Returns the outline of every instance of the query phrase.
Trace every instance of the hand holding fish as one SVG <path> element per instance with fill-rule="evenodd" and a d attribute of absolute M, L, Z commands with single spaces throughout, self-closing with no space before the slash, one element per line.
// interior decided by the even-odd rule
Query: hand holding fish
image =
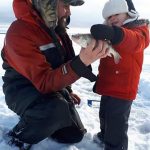
<path fill-rule="evenodd" d="M 106 44 L 106 42 L 100 40 L 96 42 L 96 40 L 92 39 L 88 46 L 86 48 L 82 48 L 80 52 L 79 56 L 82 62 L 87 66 L 89 65 L 98 59 L 106 57 L 108 54 L 108 48 Z"/>
<path fill-rule="evenodd" d="M 102 42 L 101 45 L 103 48 L 101 49 L 99 46 L 99 50 L 103 50 L 102 51 L 101 54 L 100 54 L 99 53 L 99 58 L 102 58 L 106 57 L 105 54 L 106 52 L 107 54 L 107 56 L 112 57 L 113 55 L 114 59 L 114 61 L 117 65 L 118 64 L 121 58 L 120 54 L 115 50 L 114 50 L 110 44 L 108 42 L 103 40 L 103 42 L 101 41 Z M 92 40 L 94 39 L 91 34 L 73 34 L 75 35 L 71 35 L 73 36 L 71 37 L 74 42 L 84 48 L 88 47 Z M 101 55 L 102 53 L 103 54 L 104 52 L 104 57 Z M 94 48 L 95 47 L 91 48 L 94 49 Z M 95 54 L 97 52 L 96 50 Z"/>

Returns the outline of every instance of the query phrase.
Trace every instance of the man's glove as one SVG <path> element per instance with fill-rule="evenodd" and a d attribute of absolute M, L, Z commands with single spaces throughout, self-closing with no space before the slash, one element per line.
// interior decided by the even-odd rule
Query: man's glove
<path fill-rule="evenodd" d="M 77 103 L 79 105 L 81 101 L 80 97 L 76 94 L 72 92 L 71 94 L 70 92 L 70 95 L 74 104 L 76 105 Z"/>
<path fill-rule="evenodd" d="M 97 40 L 107 40 L 109 41 L 113 44 L 117 44 L 121 42 L 123 38 L 123 31 L 120 27 L 114 26 L 110 26 L 102 24 L 95 24 L 97 25 L 93 25 L 90 30 L 92 36 Z"/>

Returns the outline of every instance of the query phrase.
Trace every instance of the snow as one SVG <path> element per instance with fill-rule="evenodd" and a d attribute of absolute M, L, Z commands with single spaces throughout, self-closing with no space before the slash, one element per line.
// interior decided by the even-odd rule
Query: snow
<path fill-rule="evenodd" d="M 150 88 L 150 47 L 148 47 L 145 51 L 144 61 L 143 68 L 139 85 L 139 88 L 136 99 L 133 103 L 129 121 L 129 129 L 128 133 L 129 137 L 129 150 L 150 150 L 150 96 L 149 92 Z M 93 84 L 88 80 L 82 78 L 73 84 L 74 93 L 75 92 L 81 97 L 82 101 L 80 105 L 76 107 L 84 124 L 87 131 L 86 135 L 80 143 L 69 145 L 63 144 L 59 144 L 49 139 L 46 139 L 37 144 L 32 147 L 32 150 L 101 150 L 103 149 L 93 142 L 93 135 L 99 131 L 99 122 L 98 113 L 99 109 L 98 108 L 99 102 L 94 102 L 98 107 L 90 107 L 86 104 L 88 99 L 100 100 L 100 95 L 94 94 L 92 91 Z M 11 111 L 7 107 L 2 89 L 3 80 L 0 77 L 0 117 L 1 115 L 0 122 L 0 150 L 17 150 L 17 148 L 8 146 L 5 141 L 3 136 L 5 132 L 13 127 L 18 121 L 18 116 Z M 68 33 L 80 33 L 81 31 L 88 32 L 88 29 L 70 29 Z M 0 34 L 0 50 L 3 46 L 5 34 Z M 93 64 L 93 71 L 96 75 L 97 72 L 98 61 Z M 76 51 L 76 54 L 78 54 L 81 48 L 74 43 L 74 47 Z M 4 72 L 0 64 L 0 74 L 2 76 Z M 0 57 L 0 63 L 2 65 L 2 61 Z M 6 29 L 1 28 L 3 32 Z"/>

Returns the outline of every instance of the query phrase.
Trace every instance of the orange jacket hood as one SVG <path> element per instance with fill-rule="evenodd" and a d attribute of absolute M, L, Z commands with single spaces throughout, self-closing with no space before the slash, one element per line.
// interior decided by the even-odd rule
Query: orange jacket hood
<path fill-rule="evenodd" d="M 40 18 L 35 10 L 34 11 L 32 4 L 28 1 L 30 0 L 14 0 L 13 3 L 13 7 L 14 13 L 16 18 L 19 19 L 35 24 L 37 24 L 37 20 L 40 21 L 42 21 L 43 22 L 41 18 Z"/>

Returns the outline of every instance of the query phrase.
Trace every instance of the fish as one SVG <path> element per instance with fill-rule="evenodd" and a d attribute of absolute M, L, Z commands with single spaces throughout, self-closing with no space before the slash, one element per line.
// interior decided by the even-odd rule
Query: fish
<path fill-rule="evenodd" d="M 75 43 L 84 48 L 86 48 L 90 42 L 91 42 L 93 38 L 91 34 L 86 33 L 84 34 L 75 34 L 71 35 L 71 38 Z M 107 42 L 109 50 L 108 52 L 108 56 L 111 57 L 112 57 L 113 55 L 114 59 L 115 64 L 118 64 L 121 58 L 120 54 L 109 44 L 109 41 Z"/>

